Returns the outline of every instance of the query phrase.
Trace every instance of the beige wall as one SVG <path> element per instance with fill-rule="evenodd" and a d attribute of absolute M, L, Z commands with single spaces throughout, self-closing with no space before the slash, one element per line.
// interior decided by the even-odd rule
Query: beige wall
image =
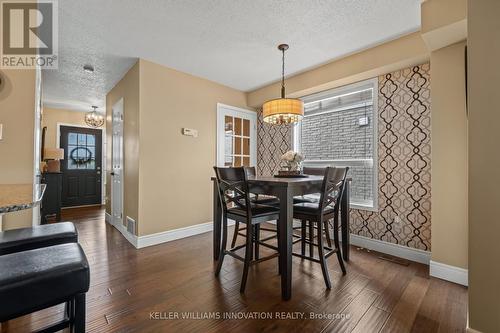
<path fill-rule="evenodd" d="M 0 142 L 0 154 L 1 158 L 0 169 L 0 184 L 24 184 L 33 183 L 34 137 L 35 93 L 35 85 L 36 75 L 35 70 L 0 70 L 0 75 L 2 79 L 2 84 L 0 87 L 0 123 L 3 124 L 3 138 Z M 32 225 L 31 210 L 27 210 L 8 214 L 3 217 L 3 225 L 4 229 L 8 229 Z"/>
<path fill-rule="evenodd" d="M 416 32 L 389 42 L 329 63 L 318 68 L 291 77 L 286 80 L 287 95 L 291 97 L 299 97 L 324 90 L 371 78 L 397 70 L 426 62 L 429 58 L 429 53 L 420 33 Z M 248 105 L 254 107 L 260 107 L 264 101 L 278 97 L 280 92 L 279 83 L 275 83 L 248 93 Z"/>
<path fill-rule="evenodd" d="M 106 129 L 107 141 L 106 153 L 107 176 L 106 193 L 108 193 L 106 200 L 106 211 L 110 214 L 111 187 L 111 155 L 112 113 L 112 109 L 116 102 L 123 98 L 124 104 L 124 114 L 123 131 L 124 129 L 123 154 L 124 163 L 123 168 L 123 210 L 124 216 L 129 216 L 137 221 L 139 215 L 138 211 L 139 201 L 139 115 L 140 92 L 139 90 L 140 82 L 140 65 L 138 61 L 125 75 L 122 79 L 106 96 Z"/>
<path fill-rule="evenodd" d="M 421 30 L 422 36 L 428 47 L 433 51 L 467 39 L 467 17 L 466 19 L 467 4 L 467 0 L 427 0 L 421 4 Z"/>
<path fill-rule="evenodd" d="M 469 327 L 485 333 L 500 332 L 500 267 L 498 263 L 500 256 L 500 222 L 498 208 L 500 201 L 500 156 L 499 152 L 500 134 L 500 109 L 498 101 L 499 97 L 500 68 L 499 64 L 500 54 L 500 0 L 482 0 L 480 1 L 468 1 L 468 83 L 469 131 Z"/>
<path fill-rule="evenodd" d="M 465 92 L 465 41 L 438 50 L 431 53 L 431 87 L 432 121 L 431 125 L 432 135 L 431 147 L 432 153 L 432 194 L 431 199 L 432 205 L 432 223 L 431 227 L 432 247 L 432 260 L 442 263 L 467 269 L 467 176 L 467 122 Z"/>
<path fill-rule="evenodd" d="M 60 123 L 68 125 L 86 126 L 84 119 L 86 113 L 77 111 L 70 110 L 47 108 L 43 108 L 42 124 L 42 128 L 47 126 L 47 130 L 45 138 L 45 148 L 56 148 L 57 136 L 57 124 Z"/>
<path fill-rule="evenodd" d="M 240 107 L 246 107 L 245 93 L 212 82 L 161 66 L 145 60 L 140 60 L 141 81 L 140 138 L 140 169 L 139 236 L 212 221 L 212 192 L 210 177 L 214 175 L 212 167 L 216 164 L 216 106 L 218 102 Z M 197 129 L 200 135 L 196 138 L 181 135 L 182 127 Z"/>

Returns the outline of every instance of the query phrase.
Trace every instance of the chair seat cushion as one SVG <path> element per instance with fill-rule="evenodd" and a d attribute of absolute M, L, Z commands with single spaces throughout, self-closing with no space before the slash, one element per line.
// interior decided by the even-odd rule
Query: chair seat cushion
<path fill-rule="evenodd" d="M 279 209 L 275 207 L 267 205 L 256 204 L 252 204 L 251 208 L 252 216 L 255 217 L 260 217 L 270 215 L 279 214 Z M 246 216 L 246 212 L 245 208 L 237 207 L 228 210 L 228 213 L 240 216 Z"/>
<path fill-rule="evenodd" d="M 307 194 L 309 195 L 297 196 L 293 198 L 294 203 L 300 203 L 304 202 L 315 203 L 319 202 L 320 198 L 320 195 L 318 194 Z"/>
<path fill-rule="evenodd" d="M 78 239 L 77 231 L 73 223 L 69 222 L 63 222 L 24 228 L 16 229 L 0 232 L 0 255 L 2 255 L 29 250 L 50 246 L 68 243 L 75 243 Z"/>
<path fill-rule="evenodd" d="M 258 204 L 271 205 L 278 205 L 279 203 L 279 199 L 275 197 L 269 196 L 265 196 L 259 195 L 258 198 L 253 198 L 251 199 L 252 203 Z"/>
<path fill-rule="evenodd" d="M 88 292 L 90 278 L 89 267 L 85 254 L 78 243 L 70 243 L 0 256 L 0 322 L 50 306 L 64 302 L 76 294 Z"/>
<path fill-rule="evenodd" d="M 294 213 L 311 214 L 317 215 L 320 214 L 319 206 L 319 202 L 300 202 L 302 203 L 298 203 L 294 204 Z M 334 212 L 334 208 L 329 206 L 324 212 L 324 214 L 330 214 Z"/>

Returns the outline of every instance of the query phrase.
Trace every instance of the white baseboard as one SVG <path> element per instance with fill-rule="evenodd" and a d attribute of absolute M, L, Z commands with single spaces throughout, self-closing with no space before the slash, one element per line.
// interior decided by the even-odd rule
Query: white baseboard
<path fill-rule="evenodd" d="M 107 222 L 116 228 L 134 247 L 138 248 L 138 237 L 128 232 L 126 226 L 121 223 L 121 221 L 118 221 L 112 217 L 109 213 L 105 212 L 105 221 Z"/>
<path fill-rule="evenodd" d="M 431 253 L 427 251 L 422 250 L 383 241 L 365 237 L 353 234 L 350 234 L 350 242 L 352 245 L 361 247 L 383 253 L 391 255 L 397 257 L 429 265 Z"/>
<path fill-rule="evenodd" d="M 430 260 L 430 275 L 438 278 L 459 284 L 466 286 L 468 286 L 468 270 L 462 268 L 441 263 Z"/>
<path fill-rule="evenodd" d="M 105 216 L 105 220 L 112 225 L 119 231 L 120 231 L 127 240 L 138 249 L 159 244 L 176 240 L 200 234 L 212 231 L 213 229 L 213 222 L 208 222 L 191 226 L 161 232 L 142 236 L 137 236 L 129 233 L 124 225 L 118 222 L 113 222 L 112 216 L 106 212 Z M 234 221 L 228 219 L 228 226 L 234 225 Z"/>

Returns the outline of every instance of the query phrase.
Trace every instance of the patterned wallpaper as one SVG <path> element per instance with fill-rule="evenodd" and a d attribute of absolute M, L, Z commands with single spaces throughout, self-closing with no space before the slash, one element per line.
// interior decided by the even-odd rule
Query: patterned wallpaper
<path fill-rule="evenodd" d="M 430 205 L 431 185 L 430 110 L 430 65 L 428 63 L 379 76 L 378 154 L 379 208 L 378 212 L 374 212 L 352 209 L 351 218 L 351 233 L 414 248 L 430 251 L 431 246 L 430 241 L 431 209 Z M 273 126 L 263 123 L 261 113 L 259 113 L 258 128 L 258 172 L 263 175 L 272 175 L 280 168 L 280 155 L 292 147 L 292 135 L 290 127 Z"/>
<path fill-rule="evenodd" d="M 262 116 L 262 110 L 258 110 L 257 146 L 257 174 L 264 176 L 271 176 L 277 173 L 281 168 L 282 161 L 281 163 L 280 157 L 292 147 L 292 125 L 282 125 L 278 126 L 265 123 Z"/>

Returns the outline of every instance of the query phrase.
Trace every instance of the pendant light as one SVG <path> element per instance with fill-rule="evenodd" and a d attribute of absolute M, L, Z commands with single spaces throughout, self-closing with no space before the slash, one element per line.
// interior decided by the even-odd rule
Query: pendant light
<path fill-rule="evenodd" d="M 277 47 L 282 53 L 282 63 L 281 98 L 270 100 L 263 104 L 263 120 L 268 123 L 275 124 L 287 124 L 296 123 L 303 119 L 304 111 L 303 101 L 299 99 L 287 98 L 285 96 L 284 69 L 285 51 L 290 47 L 286 44 L 281 44 Z"/>
<path fill-rule="evenodd" d="M 104 116 L 96 111 L 98 107 L 96 106 L 92 106 L 93 110 L 94 111 L 88 112 L 85 116 L 85 123 L 90 126 L 96 128 L 101 127 L 104 123 Z"/>

